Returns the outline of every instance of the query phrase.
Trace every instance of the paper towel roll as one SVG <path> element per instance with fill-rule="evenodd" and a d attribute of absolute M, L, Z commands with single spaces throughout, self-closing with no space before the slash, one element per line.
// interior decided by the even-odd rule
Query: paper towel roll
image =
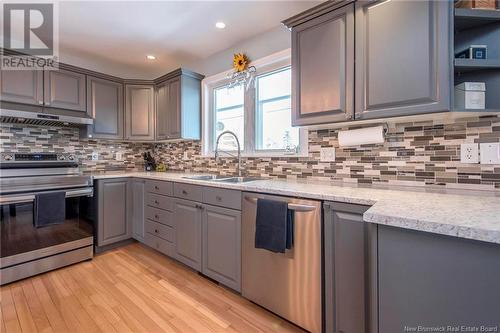
<path fill-rule="evenodd" d="M 338 138 L 340 146 L 356 146 L 364 144 L 369 144 L 384 143 L 384 126 L 377 126 L 375 127 L 363 128 L 359 129 L 343 131 L 339 131 Z"/>

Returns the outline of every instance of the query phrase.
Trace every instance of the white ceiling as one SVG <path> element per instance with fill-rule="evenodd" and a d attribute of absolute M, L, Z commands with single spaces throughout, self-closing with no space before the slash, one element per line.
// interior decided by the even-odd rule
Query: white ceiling
<path fill-rule="evenodd" d="M 295 1 L 290 1 L 63 1 L 59 3 L 59 46 L 62 61 L 115 75 L 133 78 L 155 78 L 180 66 L 184 66 L 226 49 L 242 41 L 279 26 L 281 21 L 317 4 L 317 1 Z M 226 28 L 222 30 L 215 28 L 216 21 L 226 22 Z M 158 58 L 154 61 L 146 61 L 146 54 L 153 54 Z"/>

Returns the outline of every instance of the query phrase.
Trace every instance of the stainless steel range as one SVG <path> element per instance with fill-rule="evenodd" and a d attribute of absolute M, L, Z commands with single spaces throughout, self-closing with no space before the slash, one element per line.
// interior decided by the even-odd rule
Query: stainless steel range
<path fill-rule="evenodd" d="M 94 233 L 93 218 L 93 190 L 91 177 L 81 174 L 75 156 L 68 154 L 42 153 L 29 154 L 21 153 L 5 154 L 0 155 L 0 284 L 4 284 L 74 263 L 92 258 Z M 45 225 L 41 227 L 35 223 L 35 208 L 41 195 L 56 192 L 63 192 L 64 196 L 60 193 L 64 213 L 61 223 Z"/>

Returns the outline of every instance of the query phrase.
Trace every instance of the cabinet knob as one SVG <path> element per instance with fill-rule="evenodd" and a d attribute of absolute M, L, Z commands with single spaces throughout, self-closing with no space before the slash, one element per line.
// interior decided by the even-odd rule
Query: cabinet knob
<path fill-rule="evenodd" d="M 216 196 L 216 200 L 218 201 L 222 201 L 222 198 L 220 196 Z"/>
<path fill-rule="evenodd" d="M 156 200 L 153 202 L 157 205 L 160 203 L 158 202 L 160 201 Z"/>
<path fill-rule="evenodd" d="M 182 194 L 187 195 L 188 194 L 186 190 L 182 190 Z"/>
<path fill-rule="evenodd" d="M 353 115 L 351 114 L 346 114 L 346 119 L 351 120 L 353 119 Z M 342 333 L 341 331 L 340 333 Z"/>
<path fill-rule="evenodd" d="M 156 213 L 156 215 L 154 215 L 155 219 L 159 219 L 159 217 Z"/>
<path fill-rule="evenodd" d="M 159 190 L 159 188 L 156 184 L 154 188 L 156 189 L 154 190 Z"/>
<path fill-rule="evenodd" d="M 157 229 L 153 230 L 156 232 L 154 233 L 158 233 L 158 230 Z"/>

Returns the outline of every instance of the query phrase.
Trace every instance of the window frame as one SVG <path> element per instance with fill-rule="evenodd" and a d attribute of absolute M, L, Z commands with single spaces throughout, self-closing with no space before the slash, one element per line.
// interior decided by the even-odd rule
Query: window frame
<path fill-rule="evenodd" d="M 244 145 L 241 152 L 243 157 L 304 157 L 308 156 L 308 131 L 304 128 L 299 128 L 299 144 L 296 152 L 291 153 L 284 150 L 272 149 L 268 150 L 256 149 L 256 120 L 257 115 L 256 104 L 256 81 L 253 81 L 251 87 L 244 92 Z M 232 73 L 232 69 L 206 78 L 202 82 L 202 156 L 207 157 L 213 157 L 215 152 L 214 150 L 215 140 L 214 136 L 215 132 L 215 102 L 214 91 L 229 84 L 228 74 Z M 254 80 L 259 76 L 268 74 L 279 70 L 291 66 L 291 50 L 287 49 L 257 60 L 251 63 L 257 70 Z"/>

